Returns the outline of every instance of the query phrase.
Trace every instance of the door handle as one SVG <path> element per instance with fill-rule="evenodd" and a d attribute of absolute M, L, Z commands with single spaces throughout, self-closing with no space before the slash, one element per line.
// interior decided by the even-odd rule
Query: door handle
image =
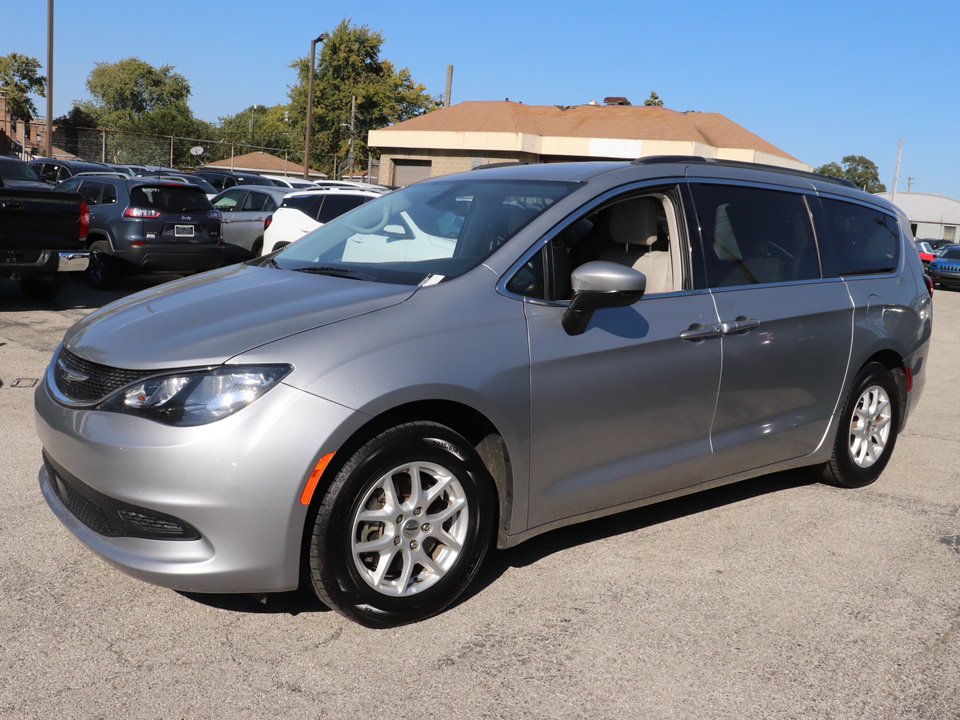
<path fill-rule="evenodd" d="M 680 338 L 684 340 L 695 342 L 710 338 L 719 337 L 723 334 L 720 324 L 716 324 L 705 326 L 698 323 L 694 323 L 686 330 L 680 333 Z"/>
<path fill-rule="evenodd" d="M 721 333 L 725 335 L 742 334 L 746 333 L 760 325 L 759 320 L 741 316 L 732 322 L 725 322 L 720 324 Z"/>

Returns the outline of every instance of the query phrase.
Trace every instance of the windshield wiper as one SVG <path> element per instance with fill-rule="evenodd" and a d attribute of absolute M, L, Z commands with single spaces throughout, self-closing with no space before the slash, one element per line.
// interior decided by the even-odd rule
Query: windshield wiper
<path fill-rule="evenodd" d="M 372 275 L 344 268 L 338 268 L 326 266 L 312 267 L 296 268 L 295 271 L 338 277 L 376 282 L 380 282 L 379 279 Z"/>

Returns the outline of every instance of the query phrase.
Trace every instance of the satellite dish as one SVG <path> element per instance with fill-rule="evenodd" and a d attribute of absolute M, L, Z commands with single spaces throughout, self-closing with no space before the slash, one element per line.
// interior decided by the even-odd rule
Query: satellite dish
<path fill-rule="evenodd" d="M 196 146 L 189 149 L 190 155 L 199 156 L 204 153 L 204 148 L 201 146 Z"/>

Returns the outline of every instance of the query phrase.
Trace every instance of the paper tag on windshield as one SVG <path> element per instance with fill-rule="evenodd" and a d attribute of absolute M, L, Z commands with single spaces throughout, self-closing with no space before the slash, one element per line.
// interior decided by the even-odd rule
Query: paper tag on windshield
<path fill-rule="evenodd" d="M 433 285 L 437 284 L 443 280 L 445 276 L 441 275 L 437 275 L 429 274 L 419 283 L 419 287 L 424 287 Z"/>

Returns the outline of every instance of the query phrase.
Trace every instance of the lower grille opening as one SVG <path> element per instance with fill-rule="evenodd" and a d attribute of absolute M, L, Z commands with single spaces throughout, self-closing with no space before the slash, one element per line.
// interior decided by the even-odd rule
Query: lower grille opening
<path fill-rule="evenodd" d="M 131 537 L 149 539 L 184 540 L 195 540 L 200 538 L 199 532 L 188 523 L 172 516 L 116 500 L 94 490 L 64 470 L 44 452 L 43 461 L 52 486 L 59 499 L 74 516 L 93 531 L 107 537 Z"/>

